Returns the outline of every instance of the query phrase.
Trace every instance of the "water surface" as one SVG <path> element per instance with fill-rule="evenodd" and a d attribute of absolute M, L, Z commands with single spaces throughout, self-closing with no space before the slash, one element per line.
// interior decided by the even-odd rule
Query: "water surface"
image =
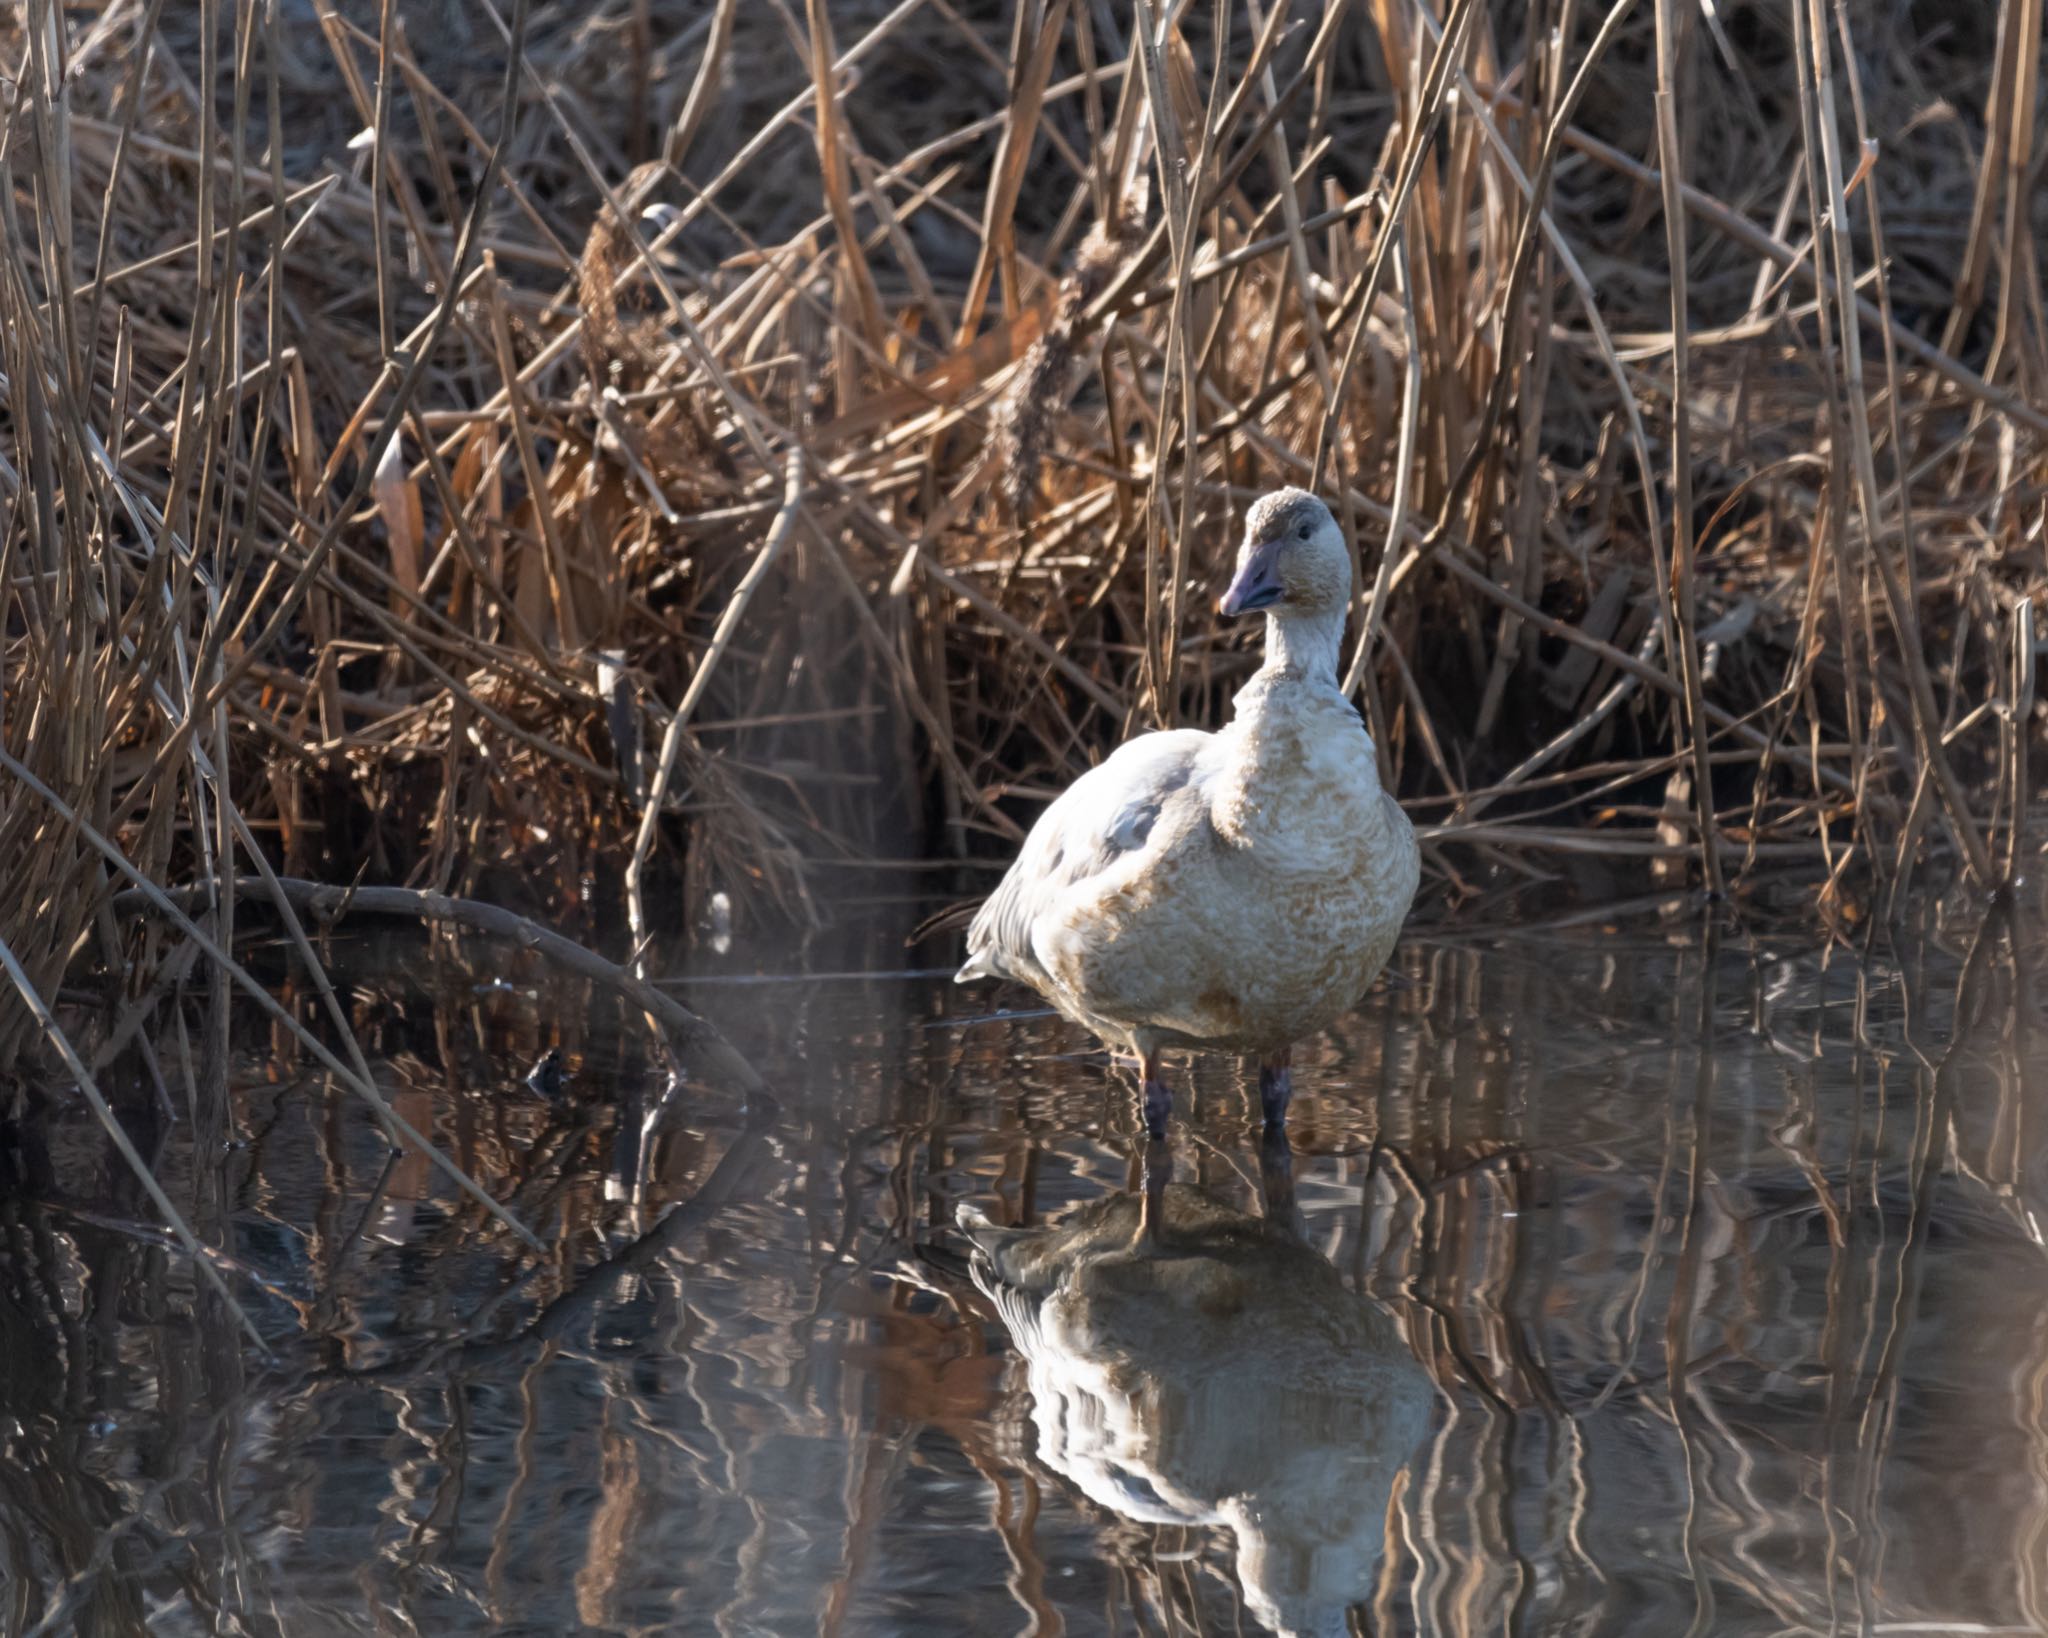
<path fill-rule="evenodd" d="M 930 974 L 859 974 L 845 942 L 751 978 L 742 951 L 678 993 L 722 1023 L 774 1084 L 773 1106 L 667 1079 L 636 1020 L 502 947 L 398 932 L 338 939 L 330 950 L 366 1055 L 388 1095 L 544 1239 L 532 1256 L 412 1155 L 389 1167 L 377 1127 L 282 1030 L 236 1022 L 225 1102 L 207 1098 L 204 1009 L 155 1047 L 173 1120 L 145 1084 L 109 1087 L 276 1352 L 263 1360 L 173 1247 L 72 1094 L 7 1132 L 0 1326 L 6 1385 L 0 1512 L 6 1632 L 321 1633 L 2030 1633 L 2048 1630 L 2048 1301 L 2037 917 L 2011 938 L 1965 911 L 1870 951 L 1636 906 L 1476 936 L 1418 933 L 1353 1017 L 1298 1055 L 1290 1150 L 1262 1150 L 1248 1073 L 1227 1059 L 1177 1069 L 1176 1185 L 1143 1233 L 1133 1088 L 1069 1026 Z M 570 1071 L 557 1097 L 526 1081 L 551 1046 Z M 270 952 L 282 992 L 317 1031 L 318 1011 Z M 955 1227 L 964 1206 L 993 1262 Z"/>

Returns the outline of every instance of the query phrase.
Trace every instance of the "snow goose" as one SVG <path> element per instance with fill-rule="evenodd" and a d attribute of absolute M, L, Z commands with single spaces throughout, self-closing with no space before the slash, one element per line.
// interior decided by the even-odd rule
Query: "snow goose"
<path fill-rule="evenodd" d="M 1148 1130 L 1159 1139 L 1172 1105 L 1159 1060 L 1170 1045 L 1257 1054 L 1264 1116 L 1270 1128 L 1285 1121 L 1293 1044 L 1327 1025 L 1361 996 L 1389 957 L 1418 883 L 1418 848 L 1404 811 L 1379 784 L 1374 747 L 1359 715 L 1340 689 L 1336 670 L 1351 590 L 1350 551 L 1329 509 L 1311 494 L 1290 487 L 1262 497 L 1251 507 L 1233 581 L 1218 606 L 1224 615 L 1265 611 L 1266 663 L 1235 697 L 1233 721 L 1214 734 L 1185 729 L 1139 735 L 1076 781 L 1038 818 L 1011 868 L 972 924 L 959 982 L 993 975 L 1029 984 L 1065 1015 L 1140 1059 Z"/>

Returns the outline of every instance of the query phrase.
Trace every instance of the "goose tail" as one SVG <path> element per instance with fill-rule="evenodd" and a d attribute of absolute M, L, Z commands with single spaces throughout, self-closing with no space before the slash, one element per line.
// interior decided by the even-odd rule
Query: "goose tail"
<path fill-rule="evenodd" d="M 953 983 L 962 984 L 986 978 L 999 976 L 999 971 L 991 960 L 988 951 L 974 951 L 955 974 Z"/>

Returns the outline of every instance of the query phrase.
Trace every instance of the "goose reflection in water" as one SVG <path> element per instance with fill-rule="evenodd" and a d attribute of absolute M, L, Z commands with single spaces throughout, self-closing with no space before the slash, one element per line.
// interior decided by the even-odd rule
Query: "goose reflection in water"
<path fill-rule="evenodd" d="M 1349 1610 L 1374 1594 L 1395 1481 L 1430 1429 L 1435 1388 L 1388 1314 L 1347 1288 L 1337 1269 L 1293 1231 L 1283 1149 L 1267 1146 L 1267 1218 L 1250 1216 L 1189 1185 L 1174 1183 L 1092 1201 L 1043 1228 L 1002 1228 L 968 1205 L 958 1219 L 976 1249 L 971 1268 L 1027 1362 L 1041 1460 L 1099 1504 L 1140 1523 L 1226 1526 L 1235 1538 L 1237 1575 L 1251 1613 L 1278 1634 L 1347 1634 Z"/>

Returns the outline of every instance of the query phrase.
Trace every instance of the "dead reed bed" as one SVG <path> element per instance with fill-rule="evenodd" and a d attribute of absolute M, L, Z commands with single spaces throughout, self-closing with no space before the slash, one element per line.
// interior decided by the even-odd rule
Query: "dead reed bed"
<path fill-rule="evenodd" d="M 1211 614 L 1246 501 L 1280 481 L 1315 485 L 1336 502 L 1359 552 L 1349 680 L 1452 893 L 1595 855 L 1722 887 L 1784 860 L 1811 864 L 1835 914 L 1881 909 L 1925 866 L 1991 886 L 2014 873 L 2029 796 L 2048 396 L 2039 264 L 2041 0 L 1965 9 L 1816 0 L 1532 0 L 1213 0 L 897 0 L 276 0 L 27 0 L 0 24 L 8 100 L 0 216 L 0 608 L 4 608 L 0 932 L 13 982 L 0 1012 L 0 1063 L 57 1027 L 67 984 L 113 1002 L 69 1057 L 104 1064 L 176 984 L 232 949 L 236 894 L 151 896 L 216 882 L 289 905 L 275 875 L 505 900 L 586 930 L 628 905 L 635 944 L 657 969 L 697 927 L 814 916 L 841 868 L 996 856 L 1038 801 L 1132 730 L 1220 717 L 1255 652 Z"/>

